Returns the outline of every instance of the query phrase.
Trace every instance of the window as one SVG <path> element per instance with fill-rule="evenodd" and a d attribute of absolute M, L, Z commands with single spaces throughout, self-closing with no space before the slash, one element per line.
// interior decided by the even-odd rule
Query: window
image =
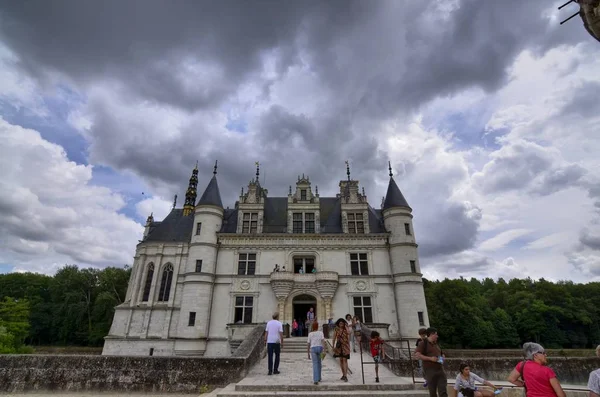
<path fill-rule="evenodd" d="M 361 213 L 349 213 L 347 219 L 348 217 L 348 229 L 349 233 L 354 234 L 363 234 L 364 232 L 364 227 L 363 214 Z"/>
<path fill-rule="evenodd" d="M 196 228 L 196 235 L 200 235 L 201 234 L 201 230 L 202 224 L 201 222 L 198 222 Z"/>
<path fill-rule="evenodd" d="M 293 233 L 315 233 L 315 213 L 293 213 Z"/>
<path fill-rule="evenodd" d="M 315 261 L 314 257 L 294 257 L 293 261 L 294 265 L 294 273 L 312 273 L 315 268 Z"/>
<path fill-rule="evenodd" d="M 150 263 L 148 267 L 143 293 L 142 302 L 147 302 L 149 298 L 151 286 L 153 278 L 154 268 L 154 264 Z"/>
<path fill-rule="evenodd" d="M 149 351 L 149 356 L 153 356 L 154 350 L 154 348 L 150 348 Z"/>
<path fill-rule="evenodd" d="M 416 269 L 416 261 L 412 260 L 410 260 L 410 264 L 411 270 L 412 273 L 416 273 L 417 272 Z"/>
<path fill-rule="evenodd" d="M 406 235 L 411 235 L 411 231 L 409 222 L 404 224 L 405 228 L 405 231 Z"/>
<path fill-rule="evenodd" d="M 368 268 L 368 262 L 366 253 L 351 253 L 350 255 L 351 275 L 369 275 Z"/>
<path fill-rule="evenodd" d="M 293 233 L 303 233 L 303 213 L 294 213 L 293 216 Z"/>
<path fill-rule="evenodd" d="M 195 272 L 200 273 L 198 272 L 202 272 L 202 260 L 196 260 Z"/>
<path fill-rule="evenodd" d="M 353 296 L 354 310 L 354 314 L 360 318 L 363 323 L 372 323 L 373 321 L 372 310 L 371 297 L 365 296 Z"/>
<path fill-rule="evenodd" d="M 424 317 L 424 315 L 422 311 L 419 311 L 418 314 L 419 325 L 421 326 L 425 326 Z"/>
<path fill-rule="evenodd" d="M 188 326 L 195 326 L 196 316 L 196 312 L 191 312 L 189 313 Z"/>
<path fill-rule="evenodd" d="M 257 233 L 258 217 L 258 213 L 244 213 L 243 216 L 242 233 Z"/>
<path fill-rule="evenodd" d="M 173 276 L 173 267 L 169 262 L 165 267 L 162 273 L 162 277 L 159 291 L 158 300 L 159 301 L 165 302 L 169 300 L 170 292 Z"/>
<path fill-rule="evenodd" d="M 234 323 L 252 323 L 253 301 L 253 296 L 236 296 L 235 301 L 235 312 Z"/>
<path fill-rule="evenodd" d="M 300 200 L 305 201 L 307 200 L 307 190 L 305 189 L 301 189 L 300 192 L 301 195 Z"/>
<path fill-rule="evenodd" d="M 245 253 L 239 254 L 238 267 L 238 275 L 254 275 L 256 267 L 256 253 Z"/>

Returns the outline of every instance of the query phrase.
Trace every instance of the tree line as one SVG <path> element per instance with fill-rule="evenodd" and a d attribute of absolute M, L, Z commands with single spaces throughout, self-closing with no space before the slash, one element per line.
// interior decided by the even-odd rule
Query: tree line
<path fill-rule="evenodd" d="M 524 341 L 535 341 L 549 348 L 591 348 L 600 343 L 600 283 L 577 284 L 570 282 L 553 283 L 545 280 L 513 279 L 509 281 L 486 279 L 482 280 L 461 278 L 438 281 L 423 280 L 431 325 L 437 328 L 446 348 L 519 348 Z M 124 301 L 130 274 L 130 268 L 109 267 L 102 270 L 66 265 L 53 276 L 30 273 L 13 273 L 0 275 L 0 353 L 29 352 L 35 345 L 76 346 L 101 346 L 110 329 L 115 307 Z"/>
<path fill-rule="evenodd" d="M 494 280 L 489 278 L 482 280 L 461 278 L 438 281 L 424 280 L 425 291 L 431 324 L 438 329 L 445 347 L 466 348 L 519 348 L 524 341 L 533 341 L 541 344 L 547 348 L 589 348 L 597 346 L 600 342 L 600 283 L 577 284 L 572 282 L 563 281 L 555 283 L 542 279 L 535 281 L 530 279 Z"/>

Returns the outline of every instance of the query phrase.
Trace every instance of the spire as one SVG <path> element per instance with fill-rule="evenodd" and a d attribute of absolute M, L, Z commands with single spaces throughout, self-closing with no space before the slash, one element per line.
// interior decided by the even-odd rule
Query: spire
<path fill-rule="evenodd" d="M 256 169 L 256 182 L 258 185 L 259 181 L 260 169 L 260 165 L 258 161 L 256 163 L 255 161 Z"/>
<path fill-rule="evenodd" d="M 217 163 L 215 161 L 215 168 L 214 166 L 213 176 L 209 182 L 205 190 L 197 204 L 197 206 L 206 205 L 210 205 L 219 207 L 223 208 L 219 189 L 216 176 Z"/>
<path fill-rule="evenodd" d="M 193 211 L 195 207 L 195 203 L 197 195 L 198 173 L 198 162 L 196 162 L 196 165 L 192 172 L 192 176 L 190 178 L 188 188 L 186 192 L 185 202 L 183 209 L 183 215 L 185 216 L 190 215 Z"/>
<path fill-rule="evenodd" d="M 172 209 L 175 209 L 177 202 L 177 194 L 175 194 L 174 197 L 173 206 L 172 204 Z"/>
<path fill-rule="evenodd" d="M 152 213 L 147 217 L 146 226 L 146 227 L 150 226 L 151 223 L 154 222 L 153 213 Z"/>
<path fill-rule="evenodd" d="M 350 181 L 351 180 L 350 173 L 349 161 L 347 160 L 345 161 L 347 174 L 348 181 Z"/>
<path fill-rule="evenodd" d="M 404 207 L 408 208 L 412 210 L 405 198 L 401 192 L 393 177 L 391 166 L 391 162 L 389 162 L 389 174 L 390 178 L 388 187 L 385 199 L 383 202 L 382 209 L 384 210 L 396 207 Z"/>
<path fill-rule="evenodd" d="M 393 177 L 392 169 L 391 165 L 391 161 L 388 161 L 389 171 L 389 176 L 392 177 Z"/>

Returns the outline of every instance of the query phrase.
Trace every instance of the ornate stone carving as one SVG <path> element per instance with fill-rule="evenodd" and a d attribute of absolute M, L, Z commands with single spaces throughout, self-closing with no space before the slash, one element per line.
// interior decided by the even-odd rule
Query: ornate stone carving
<path fill-rule="evenodd" d="M 348 212 L 344 211 L 342 213 L 342 223 L 343 233 L 349 233 L 348 228 L 348 224 L 347 213 Z"/>
<path fill-rule="evenodd" d="M 334 272 L 326 271 L 316 272 L 316 286 L 319 293 L 324 299 L 332 299 L 338 286 L 338 273 Z"/>
<path fill-rule="evenodd" d="M 239 285 L 239 288 L 244 291 L 246 291 L 250 289 L 252 285 L 250 281 L 248 280 L 242 280 Z"/>
<path fill-rule="evenodd" d="M 291 291 L 293 287 L 294 283 L 294 274 L 290 272 L 273 272 L 270 277 L 270 281 L 273 291 L 275 295 L 278 300 L 285 300 Z"/>
<path fill-rule="evenodd" d="M 367 210 L 364 210 L 363 212 L 364 232 L 365 234 L 369 234 L 370 233 L 369 220 L 369 214 Z"/>
<path fill-rule="evenodd" d="M 338 286 L 338 274 L 335 272 L 324 271 L 311 274 L 297 274 L 290 272 L 273 272 L 270 276 L 270 282 L 273 290 L 278 300 L 287 298 L 292 290 L 314 291 L 319 293 L 323 299 L 332 299 Z"/>
<path fill-rule="evenodd" d="M 360 280 L 355 282 L 355 286 L 358 291 L 365 291 L 367 288 L 368 287 L 366 282 L 362 280 Z"/>

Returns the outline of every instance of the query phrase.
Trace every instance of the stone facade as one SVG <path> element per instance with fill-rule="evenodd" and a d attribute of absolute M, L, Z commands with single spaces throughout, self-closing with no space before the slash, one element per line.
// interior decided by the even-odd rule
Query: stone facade
<path fill-rule="evenodd" d="M 246 325 L 268 321 L 276 310 L 284 323 L 304 317 L 308 307 L 314 306 L 318 322 L 324 323 L 330 318 L 344 317 L 347 313 L 356 314 L 366 323 L 384 324 L 391 339 L 415 339 L 419 327 L 428 326 L 428 318 L 412 221 L 412 212 L 390 173 L 390 186 L 381 209 L 374 209 L 368 202 L 364 190 L 360 193 L 358 181 L 349 179 L 340 182 L 340 193 L 334 197 L 320 197 L 316 186 L 313 192 L 309 178 L 300 175 L 293 191 L 291 185 L 287 197 L 270 197 L 259 182 L 259 173 L 242 192 L 234 209 L 222 208 L 215 167 L 214 175 L 194 209 L 189 208 L 189 202 L 196 202 L 197 169 L 193 173 L 186 197 L 187 208 L 175 209 L 160 223 L 149 217 L 142 242 L 137 246 L 126 301 L 117 307 L 110 332 L 105 341 L 103 355 L 220 356 L 231 354 L 232 335 L 240 335 Z"/>

